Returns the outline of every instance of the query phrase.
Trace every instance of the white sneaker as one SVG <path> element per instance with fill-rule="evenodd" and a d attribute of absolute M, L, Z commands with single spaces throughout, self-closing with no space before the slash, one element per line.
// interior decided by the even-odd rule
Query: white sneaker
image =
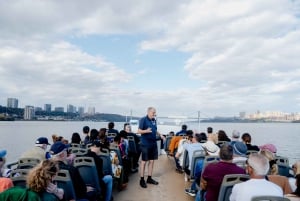
<path fill-rule="evenodd" d="M 164 149 L 161 149 L 161 153 L 162 155 L 166 155 L 167 154 Z"/>

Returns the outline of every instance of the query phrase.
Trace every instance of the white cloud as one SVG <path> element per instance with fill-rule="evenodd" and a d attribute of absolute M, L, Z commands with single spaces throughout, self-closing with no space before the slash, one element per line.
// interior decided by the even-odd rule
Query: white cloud
<path fill-rule="evenodd" d="M 143 112 L 150 105 L 156 105 L 164 113 L 174 112 L 174 107 L 178 115 L 187 111 L 206 110 L 216 114 L 236 114 L 240 110 L 251 111 L 266 107 L 276 110 L 288 108 L 292 111 L 297 110 L 299 89 L 297 87 L 300 74 L 298 68 L 300 62 L 299 51 L 300 34 L 299 25 L 300 7 L 299 1 L 280 0 L 252 1 L 217 0 L 203 1 L 192 0 L 180 1 L 169 0 L 165 1 L 140 1 L 132 0 L 104 2 L 93 0 L 88 3 L 81 1 L 10 1 L 2 2 L 0 8 L 0 63 L 1 97 L 16 96 L 28 103 L 37 96 L 41 104 L 50 99 L 58 104 L 80 104 L 85 101 L 87 105 L 96 104 L 99 111 L 106 110 L 123 111 L 130 107 Z M 184 88 L 179 84 L 168 91 L 159 90 L 159 87 L 151 94 L 141 89 L 135 81 L 138 77 L 147 76 L 147 72 L 157 72 L 156 68 L 142 68 L 132 75 L 117 65 L 113 59 L 98 55 L 91 55 L 79 46 L 65 41 L 66 36 L 80 40 L 91 35 L 113 36 L 119 41 L 119 35 L 142 36 L 137 53 L 132 60 L 137 65 L 147 62 L 139 58 L 139 51 L 146 55 L 148 51 L 162 52 L 175 51 L 190 55 L 183 68 L 192 81 L 199 84 L 192 89 Z M 137 88 L 125 88 L 127 82 Z M 286 97 L 290 98 L 289 105 L 284 104 Z M 172 74 L 166 75 L 166 79 L 172 79 Z"/>

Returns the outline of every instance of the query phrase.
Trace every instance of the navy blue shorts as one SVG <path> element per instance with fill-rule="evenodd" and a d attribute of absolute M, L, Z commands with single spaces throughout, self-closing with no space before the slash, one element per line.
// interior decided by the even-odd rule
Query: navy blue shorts
<path fill-rule="evenodd" d="M 142 161 L 156 160 L 158 159 L 158 155 L 157 144 L 155 143 L 151 145 L 140 145 L 142 157 Z"/>

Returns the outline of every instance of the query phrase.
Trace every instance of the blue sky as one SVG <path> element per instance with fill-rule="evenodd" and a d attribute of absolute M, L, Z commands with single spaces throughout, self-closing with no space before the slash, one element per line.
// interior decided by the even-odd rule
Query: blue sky
<path fill-rule="evenodd" d="M 219 116 L 238 116 L 240 112 L 253 113 L 258 110 L 265 111 L 299 112 L 300 69 L 299 64 L 300 30 L 299 25 L 300 1 L 282 0 L 248 0 L 242 1 L 234 0 L 189 0 L 141 1 L 135 0 L 113 1 L 62 1 L 13 0 L 0 2 L 0 105 L 5 105 L 8 97 L 19 98 L 19 106 L 31 105 L 42 108 L 45 103 L 51 103 L 53 108 L 59 106 L 66 107 L 68 103 L 76 106 L 95 107 L 97 112 L 128 114 L 132 109 L 133 115 L 139 116 L 144 115 L 148 106 L 155 106 L 160 116 L 176 115 L 196 116 L 199 110 L 208 117 Z"/>

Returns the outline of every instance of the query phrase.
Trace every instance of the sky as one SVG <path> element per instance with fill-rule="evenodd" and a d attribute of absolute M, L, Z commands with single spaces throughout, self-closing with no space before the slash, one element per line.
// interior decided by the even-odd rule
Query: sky
<path fill-rule="evenodd" d="M 203 117 L 226 116 L 238 116 L 240 112 L 252 113 L 268 111 L 299 112 L 300 92 L 300 0 L 149 0 L 145 1 L 135 0 L 112 0 L 108 1 L 96 0 L 44 0 L 0 0 L 0 105 L 6 106 L 8 98 L 18 98 L 21 109 L 27 105 L 42 107 L 49 102 L 53 107 L 65 107 L 69 104 L 79 107 L 96 107 L 96 112 L 138 116 L 145 115 L 147 107 L 152 106 L 156 108 L 158 116 L 198 116 L 198 110 Z"/>

